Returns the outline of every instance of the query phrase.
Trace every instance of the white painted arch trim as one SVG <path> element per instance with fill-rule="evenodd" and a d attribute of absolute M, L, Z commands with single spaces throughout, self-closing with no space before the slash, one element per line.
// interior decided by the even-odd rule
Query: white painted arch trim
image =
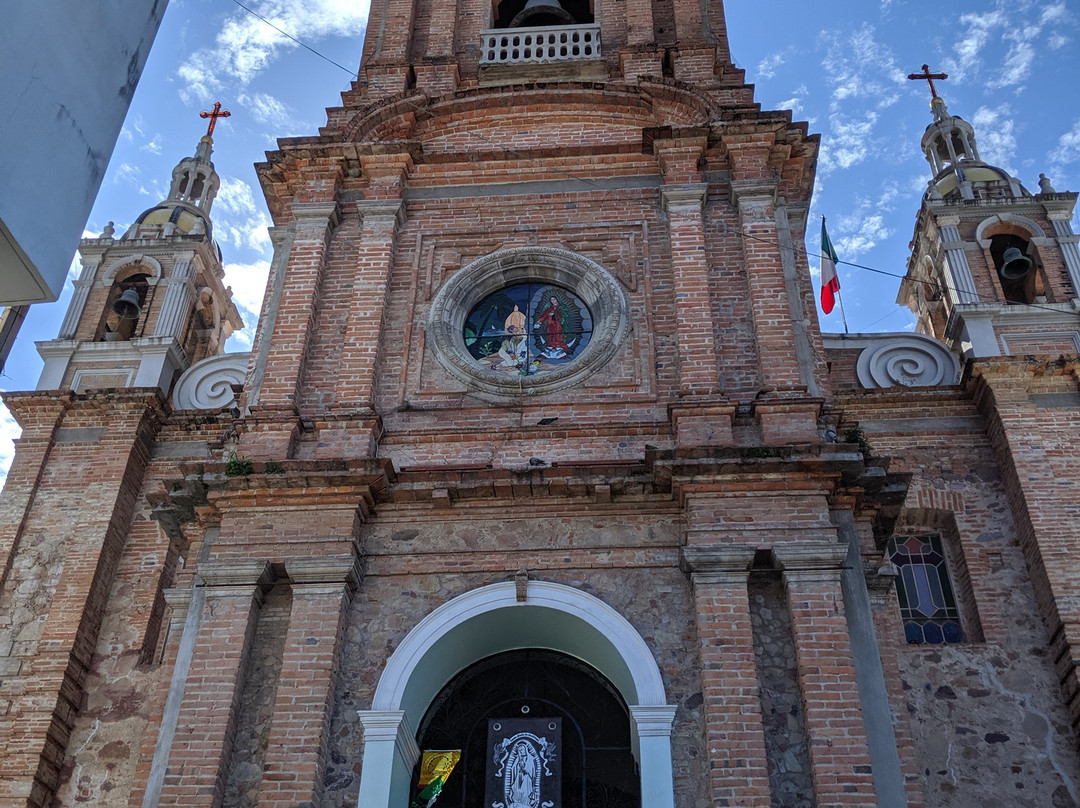
<path fill-rule="evenodd" d="M 373 697 L 372 709 L 358 712 L 366 731 L 359 797 L 361 808 L 405 808 L 408 801 L 411 771 L 419 751 L 412 740 L 413 727 L 418 727 L 428 706 L 451 678 L 472 663 L 495 653 L 529 647 L 561 651 L 583 660 L 605 675 L 622 695 L 630 709 L 633 744 L 640 768 L 642 805 L 651 808 L 674 808 L 673 770 L 670 738 L 676 707 L 668 705 L 660 671 L 646 642 L 626 619 L 606 603 L 578 589 L 550 582 L 528 581 L 526 601 L 518 601 L 514 582 L 495 584 L 463 594 L 429 613 L 405 638 L 388 660 Z"/>
<path fill-rule="evenodd" d="M 139 264 L 141 268 L 151 271 L 149 285 L 154 285 L 162 278 L 162 268 L 160 263 L 153 257 L 139 253 L 129 255 L 112 263 L 101 278 L 101 285 L 108 286 L 112 284 L 120 270 L 131 265 Z"/>
<path fill-rule="evenodd" d="M 495 584 L 463 594 L 435 610 L 419 623 L 390 657 L 374 694 L 372 710 L 409 710 L 406 691 L 415 672 L 433 646 L 451 630 L 480 615 L 502 609 L 539 608 L 550 609 L 576 617 L 610 641 L 625 664 L 633 690 L 628 689 L 626 676 L 582 656 L 611 680 L 629 704 L 656 706 L 666 704 L 663 684 L 658 667 L 645 641 L 625 618 L 603 601 L 571 587 L 550 582 L 528 581 L 526 602 L 517 602 L 514 582 Z M 440 685 L 444 685 L 459 671 L 452 671 Z M 511 643 L 503 651 L 522 646 Z M 574 653 L 564 648 L 553 648 L 568 653 Z M 421 716 L 413 716 L 417 723 Z"/>
<path fill-rule="evenodd" d="M 1044 231 L 1034 220 L 1017 214 L 1007 213 L 993 215 L 983 220 L 976 228 L 976 240 L 984 247 L 988 247 L 990 239 L 983 235 L 987 229 L 998 224 L 1009 223 L 1017 225 L 1027 230 L 1033 238 L 1045 237 Z"/>

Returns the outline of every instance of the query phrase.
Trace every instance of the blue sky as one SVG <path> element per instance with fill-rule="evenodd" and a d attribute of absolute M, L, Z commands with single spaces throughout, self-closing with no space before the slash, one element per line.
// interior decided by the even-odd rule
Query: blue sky
<path fill-rule="evenodd" d="M 1080 190 L 1080 9 L 1076 0 L 955 0 L 948 4 L 926 0 L 825 0 L 813 3 L 728 0 L 726 11 L 733 59 L 755 85 L 762 108 L 788 108 L 823 138 L 807 248 L 816 256 L 818 214 L 825 213 L 839 258 L 902 276 L 919 201 L 930 175 L 918 141 L 930 119 L 928 86 L 904 78 L 925 63 L 951 77 L 938 85 L 951 110 L 975 125 L 981 156 L 1018 176 L 1028 189 L 1036 189 L 1039 172 L 1045 172 L 1058 190 Z M 218 100 L 233 113 L 216 128 L 214 161 L 223 183 L 212 213 L 230 284 L 248 327 L 230 342 L 230 350 L 248 350 L 271 256 L 266 213 L 253 167 L 280 136 L 314 135 L 359 62 L 368 5 L 352 0 L 245 0 L 245 4 L 346 69 L 329 63 L 292 42 L 229 0 L 171 0 L 85 233 L 94 236 L 112 219 L 120 232 L 143 211 L 164 198 L 173 166 L 193 150 L 206 125 L 197 115 Z M 900 279 L 840 265 L 842 293 L 851 331 L 903 331 L 914 327 L 910 313 L 893 303 Z M 32 389 L 41 368 L 33 341 L 54 338 L 70 297 L 70 284 L 59 302 L 32 308 L 0 381 L 0 390 Z M 0 408 L 0 473 L 6 473 L 17 428 Z M 842 331 L 838 310 L 822 320 L 823 331 Z"/>

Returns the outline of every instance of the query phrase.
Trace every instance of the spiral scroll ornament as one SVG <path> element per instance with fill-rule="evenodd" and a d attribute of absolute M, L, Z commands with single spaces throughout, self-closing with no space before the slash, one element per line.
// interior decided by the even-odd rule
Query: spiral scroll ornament
<path fill-rule="evenodd" d="M 173 407 L 179 410 L 206 409 L 219 410 L 234 404 L 237 398 L 233 389 L 234 385 L 243 385 L 251 353 L 230 353 L 208 358 L 194 364 L 178 380 L 173 390 Z"/>
<path fill-rule="evenodd" d="M 959 358 L 942 343 L 930 338 L 912 334 L 884 334 L 877 338 L 869 338 L 857 361 L 857 374 L 861 385 L 866 388 L 915 387 L 925 387 L 957 384 L 960 374 Z"/>

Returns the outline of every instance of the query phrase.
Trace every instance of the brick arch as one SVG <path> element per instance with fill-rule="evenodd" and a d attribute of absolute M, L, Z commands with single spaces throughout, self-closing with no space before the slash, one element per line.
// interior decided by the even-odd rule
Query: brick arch
<path fill-rule="evenodd" d="M 154 286 L 162 277 L 162 268 L 159 262 L 152 257 L 140 254 L 135 254 L 120 259 L 111 264 L 102 276 L 101 284 L 106 286 L 122 282 L 133 274 L 145 274 L 149 276 L 148 285 Z"/>
<path fill-rule="evenodd" d="M 1029 241 L 1035 238 L 1044 238 L 1045 234 L 1041 227 L 1033 220 L 1016 214 L 1004 213 L 991 216 L 983 220 L 976 228 L 976 238 L 984 247 L 988 246 L 989 241 L 992 236 L 1005 234 L 1018 236 Z"/>

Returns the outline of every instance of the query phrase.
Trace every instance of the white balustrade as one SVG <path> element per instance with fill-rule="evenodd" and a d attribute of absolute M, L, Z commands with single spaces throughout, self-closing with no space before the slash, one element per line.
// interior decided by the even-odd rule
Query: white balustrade
<path fill-rule="evenodd" d="M 483 43 L 481 65 L 534 64 L 582 60 L 601 59 L 599 24 L 588 25 L 539 27 L 486 30 L 481 32 Z"/>

